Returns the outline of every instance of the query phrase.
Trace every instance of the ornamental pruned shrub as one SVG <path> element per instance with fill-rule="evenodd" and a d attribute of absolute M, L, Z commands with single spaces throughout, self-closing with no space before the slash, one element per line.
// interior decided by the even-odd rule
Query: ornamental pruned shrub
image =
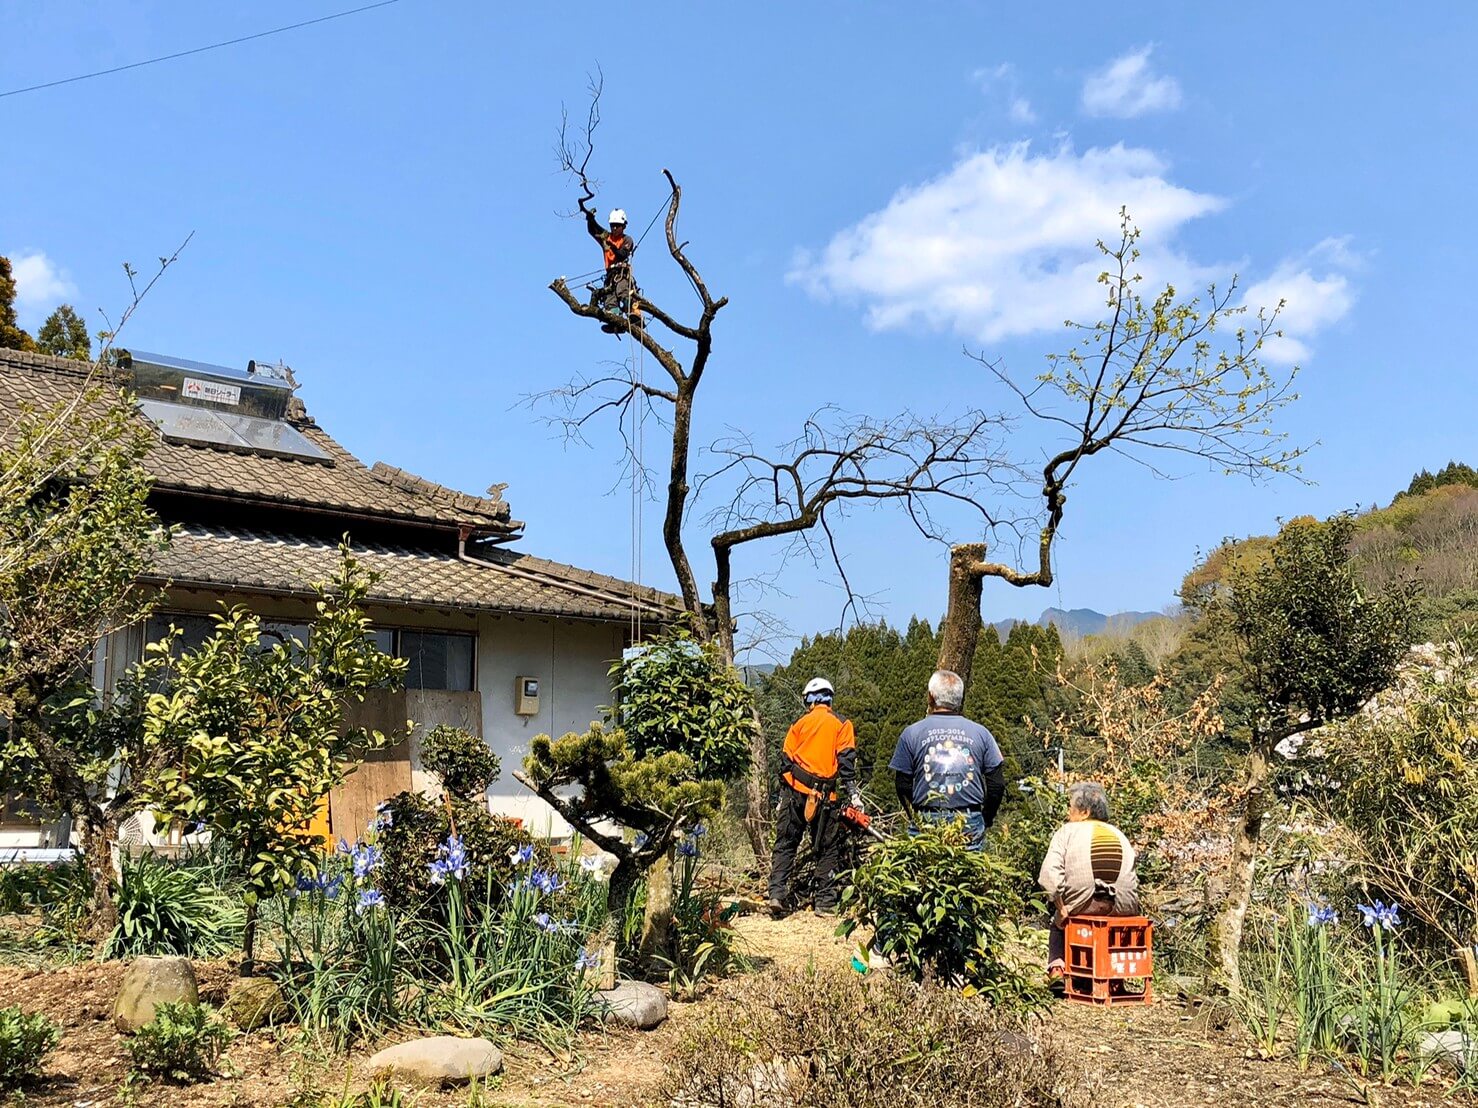
<path fill-rule="evenodd" d="M 61 1028 L 41 1013 L 27 1014 L 18 1006 L 0 1008 L 0 1091 L 14 1088 L 39 1076 L 44 1059 L 60 1042 Z"/>
<path fill-rule="evenodd" d="M 376 823 L 381 860 L 379 884 L 387 903 L 395 910 L 424 919 L 440 920 L 445 911 L 445 897 L 437 895 L 430 864 L 437 859 L 439 846 L 455 831 L 462 843 L 467 863 L 465 885 L 469 892 L 469 912 L 480 913 L 489 895 L 500 901 L 515 873 L 515 854 L 523 848 L 531 848 L 537 868 L 552 869 L 553 857 L 544 841 L 537 841 L 515 821 L 488 813 L 485 805 L 448 797 L 435 801 L 419 793 L 405 791 L 382 804 Z"/>
<path fill-rule="evenodd" d="M 610 911 L 622 912 L 640 877 L 674 848 L 687 829 L 714 814 L 722 804 L 725 783 L 741 776 L 748 766 L 754 722 L 750 689 L 713 644 L 699 644 L 680 630 L 654 639 L 629 652 L 610 669 L 618 704 L 584 733 L 534 737 L 519 780 L 533 789 L 585 837 L 618 859 L 607 890 Z M 611 831 L 612 822 L 632 833 L 631 839 Z"/>
<path fill-rule="evenodd" d="M 841 933 L 850 934 L 860 926 L 873 930 L 872 950 L 889 958 L 898 969 L 916 980 L 933 979 L 962 988 L 967 994 L 982 993 L 1001 1008 L 1030 1010 L 1045 1002 L 1046 994 L 1006 958 L 1004 923 L 1020 916 L 1026 905 L 1019 891 L 1025 883 L 1022 875 L 988 853 L 968 850 L 962 829 L 947 825 L 926 825 L 915 835 L 896 838 L 873 849 L 843 892 Z"/>
<path fill-rule="evenodd" d="M 446 725 L 438 725 L 421 740 L 421 762 L 424 769 L 437 777 L 447 792 L 457 798 L 472 801 L 480 798 L 501 773 L 501 761 L 481 738 L 462 729 Z"/>

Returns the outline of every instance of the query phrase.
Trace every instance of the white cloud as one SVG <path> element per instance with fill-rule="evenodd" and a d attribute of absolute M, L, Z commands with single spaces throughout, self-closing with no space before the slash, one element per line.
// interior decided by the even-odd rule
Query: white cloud
<path fill-rule="evenodd" d="M 885 207 L 836 234 L 821 251 L 799 253 L 788 278 L 814 295 L 864 304 L 868 326 L 880 330 L 920 324 L 986 342 L 1059 328 L 1066 318 L 1092 321 L 1100 316 L 1104 293 L 1096 278 L 1105 266 L 1093 242 L 1117 238 L 1120 207 L 1127 207 L 1144 234 L 1139 268 L 1149 284 L 1171 281 L 1186 289 L 1212 279 L 1213 269 L 1196 264 L 1173 246 L 1176 233 L 1185 223 L 1224 207 L 1222 199 L 1171 183 L 1164 162 L 1151 151 L 1119 145 L 1077 153 L 1065 143 L 1049 153 L 1034 154 L 1026 142 L 968 154 L 946 173 L 920 185 L 899 190 Z"/>
<path fill-rule="evenodd" d="M 10 255 L 14 280 L 16 285 L 16 306 L 23 325 L 28 325 L 32 317 L 39 322 L 50 309 L 76 293 L 76 288 L 59 267 L 43 252 L 21 252 Z"/>
<path fill-rule="evenodd" d="M 999 91 L 1003 92 L 1007 108 L 1007 115 L 1011 122 L 1024 125 L 1036 122 L 1037 115 L 1028 98 L 1019 93 L 1019 83 L 1014 66 L 1008 62 L 991 67 L 979 67 L 972 72 L 971 79 L 983 93 L 994 99 Z"/>
<path fill-rule="evenodd" d="M 1122 118 L 1131 118 L 1150 112 L 1172 110 L 1181 104 L 1181 89 L 1174 77 L 1155 75 L 1150 68 L 1149 58 L 1154 46 L 1147 45 L 1117 58 L 1085 80 L 1082 91 L 1082 106 L 1089 115 Z"/>
<path fill-rule="evenodd" d="M 1242 301 L 1252 315 L 1261 309 L 1270 313 L 1283 303 L 1275 325 L 1283 334 L 1267 339 L 1262 353 L 1270 361 L 1290 364 L 1308 359 L 1311 353 L 1309 342 L 1317 333 L 1344 317 L 1353 305 L 1356 294 L 1349 275 L 1361 265 L 1361 258 L 1350 249 L 1348 238 L 1328 238 L 1303 255 L 1284 259 L 1267 277 L 1247 286 Z"/>

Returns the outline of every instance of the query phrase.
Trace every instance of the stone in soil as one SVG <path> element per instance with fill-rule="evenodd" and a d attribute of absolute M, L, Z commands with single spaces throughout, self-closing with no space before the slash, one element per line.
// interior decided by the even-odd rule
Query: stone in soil
<path fill-rule="evenodd" d="M 605 1006 L 601 1016 L 605 1021 L 622 1026 L 644 1029 L 654 1028 L 666 1018 L 668 1013 L 668 998 L 660 988 L 645 982 L 625 981 L 617 984 L 615 988 L 599 992 L 598 996 Z"/>
<path fill-rule="evenodd" d="M 277 983 L 268 977 L 236 978 L 221 1009 L 223 1015 L 241 1030 L 251 1031 L 270 1024 L 281 1024 L 289 1021 L 290 1009 Z"/>
<path fill-rule="evenodd" d="M 183 957 L 138 957 L 126 967 L 114 1008 L 114 1024 L 120 1031 L 133 1032 L 151 1022 L 159 1005 L 170 1002 L 195 1004 L 199 1001 L 197 980 L 191 962 Z"/>
<path fill-rule="evenodd" d="M 1418 1054 L 1428 1057 L 1460 1074 L 1468 1070 L 1478 1069 L 1478 1046 L 1462 1029 L 1449 1029 L 1423 1033 L 1418 1036 L 1416 1043 Z"/>
<path fill-rule="evenodd" d="M 453 1036 L 434 1036 L 411 1041 L 381 1050 L 370 1058 L 367 1064 L 370 1071 L 376 1073 L 388 1070 L 398 1076 L 423 1085 L 437 1085 L 467 1082 L 475 1078 L 483 1078 L 499 1073 L 503 1066 L 502 1054 L 494 1044 L 482 1038 L 461 1038 Z"/>

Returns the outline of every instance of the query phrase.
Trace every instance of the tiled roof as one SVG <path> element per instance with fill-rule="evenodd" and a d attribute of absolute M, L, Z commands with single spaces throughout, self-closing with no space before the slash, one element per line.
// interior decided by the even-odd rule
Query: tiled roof
<path fill-rule="evenodd" d="M 389 605 L 552 615 L 582 619 L 627 620 L 632 616 L 632 586 L 621 580 L 499 548 L 478 555 L 479 566 L 452 554 L 383 544 L 354 544 L 353 553 L 365 567 L 381 575 L 370 592 L 369 601 Z M 339 552 L 336 542 L 267 533 L 188 526 L 181 529 L 144 579 L 148 582 L 220 590 L 241 590 L 290 595 L 310 595 L 314 583 L 332 578 Z M 638 586 L 636 593 L 645 620 L 671 620 L 681 611 L 678 597 Z"/>
<path fill-rule="evenodd" d="M 332 464 L 161 440 L 146 461 L 158 488 L 342 514 L 369 515 L 389 521 L 468 529 L 481 534 L 512 534 L 523 526 L 513 519 L 497 485 L 488 497 L 471 496 L 379 463 L 369 469 L 306 417 L 287 421 L 331 457 Z M 76 391 L 86 381 L 89 363 L 0 348 L 0 421 L 25 403 L 44 409 Z"/>

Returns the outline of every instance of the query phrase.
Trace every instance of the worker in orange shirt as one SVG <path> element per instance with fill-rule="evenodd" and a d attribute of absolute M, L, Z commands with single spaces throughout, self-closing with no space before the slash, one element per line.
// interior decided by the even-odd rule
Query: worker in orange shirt
<path fill-rule="evenodd" d="M 838 897 L 835 878 L 840 840 L 837 807 L 839 795 L 847 796 L 851 804 L 861 810 L 862 800 L 856 786 L 856 742 L 852 724 L 832 711 L 833 687 L 828 680 L 819 676 L 809 681 L 802 692 L 808 711 L 789 728 L 783 747 L 776 839 L 772 859 L 768 906 L 775 915 L 784 915 L 791 907 L 791 884 L 797 847 L 809 827 L 816 866 L 814 907 L 818 915 L 835 912 Z"/>

